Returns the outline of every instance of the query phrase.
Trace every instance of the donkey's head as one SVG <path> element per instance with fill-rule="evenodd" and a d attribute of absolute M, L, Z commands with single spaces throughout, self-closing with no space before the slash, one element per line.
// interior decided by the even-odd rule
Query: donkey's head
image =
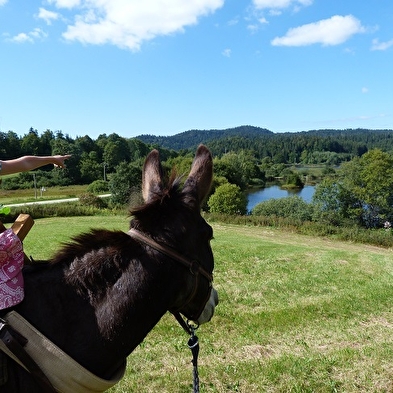
<path fill-rule="evenodd" d="M 131 223 L 131 227 L 145 234 L 165 250 L 167 255 L 174 261 L 178 272 L 174 279 L 174 284 L 178 290 L 170 310 L 180 312 L 189 319 L 202 324 L 210 320 L 218 301 L 217 291 L 212 287 L 212 274 L 214 266 L 213 254 L 210 245 L 213 234 L 211 226 L 207 224 L 200 214 L 201 205 L 207 196 L 211 185 L 213 173 L 212 157 L 210 152 L 205 146 L 199 145 L 190 172 L 182 188 L 180 178 L 172 179 L 166 187 L 162 167 L 160 163 L 158 150 L 153 150 L 147 157 L 143 168 L 142 181 L 142 193 L 145 205 L 131 212 L 135 218 Z"/>

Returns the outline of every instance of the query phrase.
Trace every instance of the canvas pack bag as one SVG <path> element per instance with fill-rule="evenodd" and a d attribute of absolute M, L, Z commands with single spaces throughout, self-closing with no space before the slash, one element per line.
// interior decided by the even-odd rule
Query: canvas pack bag
<path fill-rule="evenodd" d="M 23 246 L 19 238 L 10 228 L 0 234 L 0 309 L 3 309 L 14 306 L 22 301 L 24 297 L 24 285 L 22 271 L 24 260 Z"/>

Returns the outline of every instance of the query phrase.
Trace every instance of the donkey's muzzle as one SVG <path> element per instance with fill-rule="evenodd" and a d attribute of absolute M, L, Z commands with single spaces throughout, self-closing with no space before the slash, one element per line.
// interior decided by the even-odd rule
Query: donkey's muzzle
<path fill-rule="evenodd" d="M 219 302 L 218 295 L 217 291 L 213 288 L 211 290 L 210 296 L 201 314 L 196 322 L 199 324 L 202 324 L 210 321 L 213 316 L 215 308 Z"/>

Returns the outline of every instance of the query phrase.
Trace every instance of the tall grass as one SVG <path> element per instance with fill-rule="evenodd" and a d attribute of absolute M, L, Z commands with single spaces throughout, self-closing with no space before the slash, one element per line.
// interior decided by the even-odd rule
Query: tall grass
<path fill-rule="evenodd" d="M 299 219 L 274 216 L 235 215 L 205 213 L 205 217 L 212 222 L 251 226 L 268 227 L 296 233 L 315 236 L 328 237 L 337 240 L 349 241 L 358 243 L 374 245 L 389 248 L 393 247 L 393 231 L 390 229 L 369 229 L 363 228 L 357 225 L 345 225 L 339 226 L 324 222 L 312 221 L 303 221 Z"/>
<path fill-rule="evenodd" d="M 0 200 L 2 204 L 20 203 L 56 199 L 60 199 L 71 198 L 76 197 L 86 192 L 88 187 L 87 185 L 73 185 L 71 186 L 61 186 L 47 187 L 42 193 L 39 188 L 35 189 L 28 189 L 6 190 L 0 188 Z"/>
<path fill-rule="evenodd" d="M 199 367 L 202 392 L 389 392 L 393 391 L 393 313 L 391 305 L 393 296 L 393 262 L 391 250 L 377 247 L 300 234 L 275 228 L 247 225 L 237 225 L 213 221 L 214 237 L 212 244 L 215 257 L 215 284 L 220 296 L 220 303 L 211 322 L 200 327 L 198 334 L 201 344 Z M 140 392 L 191 392 L 192 380 L 191 354 L 186 345 L 187 337 L 171 316 L 167 314 L 129 357 L 126 375 L 118 385 L 110 390 L 111 393 Z M 92 227 L 104 227 L 125 230 L 129 227 L 124 216 L 106 217 L 95 217 L 39 219 L 24 242 L 27 254 L 44 258 L 51 254 L 61 243 L 77 233 Z"/>

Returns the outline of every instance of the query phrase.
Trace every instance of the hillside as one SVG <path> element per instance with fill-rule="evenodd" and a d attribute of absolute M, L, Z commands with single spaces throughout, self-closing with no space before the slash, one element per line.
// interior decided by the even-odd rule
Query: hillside
<path fill-rule="evenodd" d="M 256 393 L 309 392 L 329 393 L 392 392 L 393 370 L 391 363 L 393 352 L 391 300 L 393 296 L 393 265 L 391 250 L 319 237 L 300 235 L 271 228 L 213 223 L 214 237 L 212 244 L 215 260 L 214 283 L 221 300 L 211 321 L 198 329 L 200 343 L 200 381 L 205 393 L 230 392 Z M 147 393 L 160 391 L 177 393 L 191 391 L 192 375 L 191 354 L 187 347 L 187 337 L 168 312 L 128 358 L 126 375 L 118 385 L 109 390 L 110 393 L 135 392 Z M 126 231 L 128 226 L 124 216 L 93 216 L 89 217 L 60 217 L 38 220 L 24 243 L 25 250 L 37 259 L 49 257 L 64 242 L 79 233 L 88 231 L 92 226 Z"/>
<path fill-rule="evenodd" d="M 344 130 L 334 129 L 326 129 L 297 132 L 275 133 L 266 129 L 252 126 L 241 126 L 222 130 L 191 130 L 171 136 L 164 136 L 142 135 L 136 138 L 145 143 L 177 151 L 182 150 L 194 150 L 198 144 L 203 143 L 207 145 L 215 156 L 220 156 L 230 151 L 237 152 L 241 150 L 252 151 L 255 157 L 261 159 L 265 157 L 270 157 L 276 162 L 294 163 L 298 162 L 309 163 L 326 163 L 337 166 L 340 162 L 349 160 L 355 156 L 360 156 L 369 150 L 377 148 L 386 151 L 393 151 L 393 129 L 378 130 L 362 129 L 348 129 Z"/>
<path fill-rule="evenodd" d="M 136 138 L 147 144 L 158 145 L 165 148 L 176 150 L 189 149 L 193 149 L 201 143 L 207 144 L 210 141 L 230 137 L 257 138 L 263 136 L 275 135 L 272 131 L 258 127 L 250 126 L 238 126 L 240 127 L 218 130 L 219 129 L 203 130 L 190 130 L 171 136 L 140 135 Z"/>

